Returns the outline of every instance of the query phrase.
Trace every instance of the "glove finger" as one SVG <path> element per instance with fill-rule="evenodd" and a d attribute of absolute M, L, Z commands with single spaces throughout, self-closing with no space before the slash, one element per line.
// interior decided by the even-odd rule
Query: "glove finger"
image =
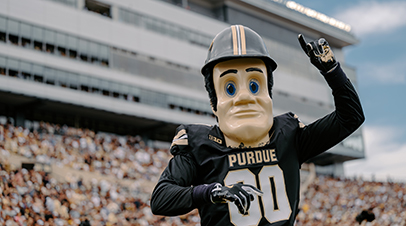
<path fill-rule="evenodd" d="M 325 49 L 328 48 L 329 48 L 329 44 L 328 43 L 324 38 L 320 38 L 318 41 L 318 47 L 320 54 L 325 54 Z"/>
<path fill-rule="evenodd" d="M 326 46 L 327 45 L 328 46 L 329 45 L 327 41 L 323 38 L 320 38 L 318 41 L 318 45 L 322 47 L 322 46 Z"/>
<path fill-rule="evenodd" d="M 242 201 L 243 201 L 242 205 L 244 210 L 243 214 L 246 214 L 248 211 L 250 207 L 250 203 L 249 196 L 247 196 L 241 192 L 239 192 L 242 197 Z"/>
<path fill-rule="evenodd" d="M 254 195 L 252 194 L 250 194 L 250 201 L 254 201 Z"/>
<path fill-rule="evenodd" d="M 247 203 L 247 197 L 250 195 L 246 194 L 243 194 L 243 191 L 239 191 L 235 194 L 236 200 L 237 201 L 242 205 L 245 210 Z"/>
<path fill-rule="evenodd" d="M 250 195 L 244 188 L 245 187 L 242 183 L 238 188 L 237 192 L 236 190 L 237 195 L 239 195 L 242 200 L 243 198 L 243 201 L 248 200 Z"/>
<path fill-rule="evenodd" d="M 317 43 L 318 44 L 314 43 L 315 44 L 317 48 L 318 54 L 320 54 L 320 55 L 324 53 L 323 42 L 320 38 L 317 42 Z"/>
<path fill-rule="evenodd" d="M 238 198 L 235 194 L 229 193 L 228 193 L 222 198 L 228 201 L 234 202 L 236 200 L 236 196 Z"/>
<path fill-rule="evenodd" d="M 311 57 L 315 55 L 314 52 L 314 48 L 312 44 L 313 43 L 307 43 L 306 48 L 307 48 L 307 52 L 308 56 L 310 56 Z"/>
<path fill-rule="evenodd" d="M 301 34 L 299 34 L 298 37 L 299 42 L 301 46 L 301 47 L 306 54 L 309 55 L 308 51 L 309 52 L 307 48 L 307 44 L 303 35 Z"/>
<path fill-rule="evenodd" d="M 319 56 L 321 52 L 320 53 L 320 49 L 321 47 L 319 45 L 314 42 L 311 42 L 307 44 L 308 48 L 312 49 L 311 50 L 309 53 L 311 57 L 315 57 Z"/>
<path fill-rule="evenodd" d="M 263 192 L 257 188 L 251 185 L 247 184 L 246 184 L 242 186 L 242 190 L 243 188 L 247 193 L 251 195 L 255 195 L 262 196 L 263 194 Z"/>
<path fill-rule="evenodd" d="M 235 198 L 234 204 L 236 205 L 238 209 L 241 214 L 245 214 L 245 210 L 243 206 L 242 201 L 241 199 L 238 195 L 234 194 Z"/>

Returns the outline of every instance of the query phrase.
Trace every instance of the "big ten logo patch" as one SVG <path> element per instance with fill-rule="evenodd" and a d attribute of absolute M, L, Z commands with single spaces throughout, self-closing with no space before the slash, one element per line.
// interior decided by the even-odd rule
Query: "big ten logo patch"
<path fill-rule="evenodd" d="M 219 138 L 215 137 L 211 135 L 209 135 L 209 139 L 219 144 L 222 144 L 222 140 Z"/>

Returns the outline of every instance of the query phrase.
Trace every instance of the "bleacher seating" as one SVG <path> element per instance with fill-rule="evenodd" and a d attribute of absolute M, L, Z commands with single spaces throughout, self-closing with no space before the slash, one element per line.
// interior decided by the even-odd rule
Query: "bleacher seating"
<path fill-rule="evenodd" d="M 171 157 L 167 149 L 149 147 L 140 136 L 121 136 L 104 133 L 96 133 L 87 129 L 62 126 L 41 122 L 38 128 L 15 127 L 10 124 L 0 126 L 0 225 L 150 225 L 199 225 L 200 220 L 196 210 L 181 217 L 165 217 L 152 215 L 149 205 L 150 192 Z M 302 185 L 300 209 L 295 226 L 342 225 L 358 225 L 355 218 L 361 211 L 372 207 L 376 218 L 370 225 L 405 226 L 406 220 L 406 183 L 364 181 L 358 178 L 333 178 L 319 175 L 315 177 L 313 165 L 307 165 L 309 169 L 303 175 Z"/>

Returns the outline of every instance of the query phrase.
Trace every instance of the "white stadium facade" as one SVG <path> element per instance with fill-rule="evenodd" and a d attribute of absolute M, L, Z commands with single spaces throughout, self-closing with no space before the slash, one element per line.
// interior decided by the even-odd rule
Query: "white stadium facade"
<path fill-rule="evenodd" d="M 291 1 L 278 0 L 60 0 L 0 0 L 0 114 L 2 121 L 9 120 L 16 126 L 29 126 L 34 122 L 43 121 L 121 134 L 140 135 L 149 139 L 170 142 L 178 124 L 197 123 L 216 124 L 200 70 L 204 62 L 210 42 L 217 33 L 232 24 L 240 24 L 250 27 L 263 37 L 273 59 L 279 64 L 274 74 L 274 115 L 290 111 L 296 113 L 306 125 L 334 110 L 331 91 L 322 77 L 303 52 L 297 40 L 297 35 L 302 32 L 308 41 L 323 37 L 327 39 L 347 75 L 353 83 L 357 83 L 356 70 L 345 63 L 343 48 L 358 42 L 347 25 L 335 19 Z M 318 172 L 339 176 L 344 175 L 343 162 L 354 159 L 364 158 L 364 148 L 361 128 L 351 136 L 327 152 L 312 160 L 316 164 Z"/>

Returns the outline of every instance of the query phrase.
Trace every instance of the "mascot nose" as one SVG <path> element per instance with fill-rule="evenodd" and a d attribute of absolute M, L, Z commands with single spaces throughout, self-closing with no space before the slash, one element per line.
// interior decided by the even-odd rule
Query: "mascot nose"
<path fill-rule="evenodd" d="M 240 88 L 240 89 L 235 98 L 235 105 L 242 105 L 251 103 L 255 103 L 255 99 L 253 97 L 247 89 L 248 88 Z"/>

